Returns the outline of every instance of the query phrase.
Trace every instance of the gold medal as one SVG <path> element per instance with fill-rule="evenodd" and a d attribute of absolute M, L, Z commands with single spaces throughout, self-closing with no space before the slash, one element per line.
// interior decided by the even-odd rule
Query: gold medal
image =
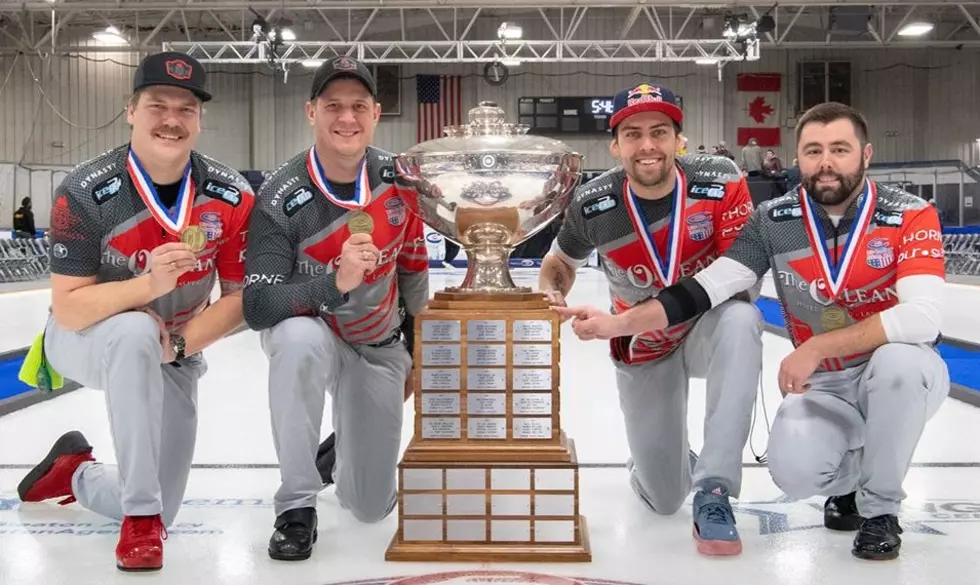
<path fill-rule="evenodd" d="M 820 318 L 821 327 L 826 331 L 831 331 L 843 328 L 847 325 L 847 312 L 836 306 L 831 306 L 825 308 L 822 312 Z"/>
<path fill-rule="evenodd" d="M 189 246 L 192 253 L 197 253 L 204 249 L 208 240 L 205 232 L 200 226 L 190 226 L 181 231 L 181 242 Z"/>
<path fill-rule="evenodd" d="M 373 219 L 368 213 L 361 211 L 352 211 L 349 216 L 347 222 L 348 227 L 351 234 L 361 233 L 370 234 L 373 232 L 374 224 Z"/>

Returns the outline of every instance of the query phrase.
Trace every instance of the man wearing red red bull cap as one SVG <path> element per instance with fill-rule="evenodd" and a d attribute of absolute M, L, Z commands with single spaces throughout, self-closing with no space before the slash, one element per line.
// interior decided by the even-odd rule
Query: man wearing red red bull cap
<path fill-rule="evenodd" d="M 614 312 L 620 313 L 653 297 L 679 279 L 692 276 L 728 249 L 753 209 L 747 186 L 736 165 L 726 158 L 701 154 L 677 156 L 683 114 L 671 89 L 642 83 L 615 96 L 610 151 L 622 165 L 579 187 L 566 212 L 564 222 L 542 266 L 539 286 L 567 318 L 584 310 L 563 308 L 577 270 L 595 249 L 609 283 Z M 749 431 L 762 362 L 761 315 L 752 304 L 732 299 L 700 317 L 661 331 L 639 333 L 609 340 L 631 456 L 629 463 L 631 486 L 649 508 L 660 514 L 674 514 L 694 487 L 696 491 L 693 502 L 694 536 L 699 552 L 712 555 L 741 553 L 741 544 L 729 498 L 739 496 L 741 481 L 742 453 Z M 691 376 L 707 378 L 707 414 L 703 449 L 698 457 L 691 455 L 686 428 L 688 381 Z"/>

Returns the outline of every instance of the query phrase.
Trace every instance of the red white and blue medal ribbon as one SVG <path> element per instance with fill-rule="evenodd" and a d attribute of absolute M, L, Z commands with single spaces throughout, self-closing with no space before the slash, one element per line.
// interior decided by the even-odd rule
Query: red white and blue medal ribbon
<path fill-rule="evenodd" d="M 349 200 L 340 198 L 331 191 L 317 156 L 314 145 L 309 151 L 307 162 L 308 171 L 311 179 L 321 192 L 333 203 L 341 207 L 352 210 L 366 207 L 371 200 L 371 192 L 369 187 L 366 164 L 367 156 L 362 160 L 356 181 L 353 198 Z"/>
<path fill-rule="evenodd" d="M 653 236 L 648 228 L 640 203 L 630 187 L 628 178 L 624 184 L 624 198 L 630 218 L 648 256 L 658 279 L 664 288 L 676 282 L 680 272 L 683 225 L 685 216 L 687 187 L 685 175 L 680 168 L 676 166 L 676 179 L 673 194 L 672 209 L 668 224 L 669 236 L 666 252 L 666 263 L 662 261 L 657 251 Z"/>
<path fill-rule="evenodd" d="M 176 202 L 172 211 L 161 202 L 151 179 L 144 169 L 135 153 L 130 148 L 126 164 L 128 172 L 137 192 L 146 205 L 150 213 L 154 218 L 166 231 L 176 236 L 190 223 L 194 201 L 194 185 L 191 175 L 192 163 L 188 162 L 181 181 Z"/>
<path fill-rule="evenodd" d="M 802 185 L 800 191 L 804 225 L 827 289 L 825 292 L 829 299 L 834 300 L 840 295 L 847 280 L 862 240 L 873 216 L 876 200 L 876 187 L 869 179 L 865 179 L 865 187 L 859 198 L 857 215 L 849 231 L 839 263 L 832 262 L 820 220 L 814 211 L 814 204 Z"/>

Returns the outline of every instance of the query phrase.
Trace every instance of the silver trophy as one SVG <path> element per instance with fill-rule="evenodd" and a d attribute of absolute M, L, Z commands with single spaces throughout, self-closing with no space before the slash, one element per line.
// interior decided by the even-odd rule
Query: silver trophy
<path fill-rule="evenodd" d="M 418 192 L 417 207 L 413 209 L 426 224 L 446 238 L 458 243 L 467 256 L 468 270 L 461 286 L 445 289 L 453 293 L 531 293 L 531 288 L 515 286 L 508 265 L 509 256 L 515 247 L 543 229 L 564 210 L 581 177 L 583 156 L 572 151 L 562 142 L 543 137 L 527 135 L 528 126 L 506 122 L 503 109 L 491 102 L 482 102 L 468 113 L 469 124 L 444 127 L 445 137 L 424 142 L 395 157 L 395 168 L 402 179 L 410 183 Z"/>

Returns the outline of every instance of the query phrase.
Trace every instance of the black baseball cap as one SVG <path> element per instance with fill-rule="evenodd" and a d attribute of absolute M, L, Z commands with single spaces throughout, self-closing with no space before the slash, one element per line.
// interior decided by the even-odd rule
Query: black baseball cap
<path fill-rule="evenodd" d="M 204 102 L 210 101 L 212 97 L 205 88 L 206 84 L 206 73 L 202 65 L 196 59 L 184 53 L 176 52 L 162 52 L 148 56 L 141 62 L 134 75 L 133 84 L 134 91 L 150 86 L 161 85 L 173 86 L 183 88 L 192 92 Z"/>
<path fill-rule="evenodd" d="M 340 56 L 323 62 L 314 73 L 310 96 L 311 101 L 315 99 L 321 94 L 328 83 L 339 78 L 353 78 L 363 83 L 373 97 L 377 98 L 377 88 L 375 79 L 366 65 L 348 56 Z"/>
<path fill-rule="evenodd" d="M 610 127 L 615 127 L 624 119 L 634 114 L 649 111 L 657 111 L 665 114 L 675 122 L 680 128 L 683 124 L 683 113 L 678 105 L 678 101 L 674 93 L 668 88 L 644 83 L 632 88 L 624 89 L 615 96 L 613 106 L 614 112 L 610 120 Z"/>

